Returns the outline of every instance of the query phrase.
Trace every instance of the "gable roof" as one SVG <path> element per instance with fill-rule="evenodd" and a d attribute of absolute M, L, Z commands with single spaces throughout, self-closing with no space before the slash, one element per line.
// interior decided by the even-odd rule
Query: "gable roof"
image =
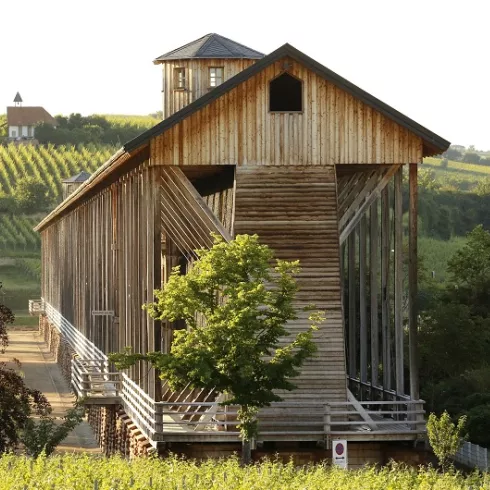
<path fill-rule="evenodd" d="M 210 33 L 198 39 L 178 48 L 164 54 L 154 60 L 155 65 L 167 60 L 202 58 L 221 58 L 234 59 L 238 58 L 253 59 L 260 59 L 264 57 L 264 54 L 215 33 Z"/>
<path fill-rule="evenodd" d="M 266 67 L 287 56 L 295 60 L 335 85 L 349 93 L 371 107 L 423 139 L 424 147 L 423 152 L 424 156 L 444 152 L 451 143 L 358 87 L 306 55 L 289 44 L 285 44 L 279 48 L 223 83 L 174 114 L 127 143 L 119 150 L 105 163 L 94 172 L 89 179 L 47 216 L 35 227 L 35 231 L 41 231 L 53 220 L 77 206 L 79 200 L 89 196 L 103 186 L 114 172 L 120 171 L 123 167 L 148 151 L 148 145 L 151 139 L 162 134 L 166 131 L 258 73 Z"/>
<path fill-rule="evenodd" d="M 76 175 L 73 176 L 63 180 L 62 182 L 65 183 L 78 183 L 86 181 L 90 176 L 91 174 L 85 171 L 82 171 Z"/>
<path fill-rule="evenodd" d="M 7 107 L 7 122 L 9 126 L 32 126 L 38 123 L 47 123 L 55 126 L 58 122 L 42 107 L 11 107 Z"/>
<path fill-rule="evenodd" d="M 265 68 L 280 59 L 287 56 L 295 60 L 325 79 L 363 102 L 421 138 L 424 143 L 424 156 L 445 152 L 451 143 L 446 140 L 350 82 L 287 43 L 255 63 L 177 112 L 124 145 L 123 150 L 130 152 L 147 143 L 151 139 L 161 134 L 184 119 L 258 73 Z"/>

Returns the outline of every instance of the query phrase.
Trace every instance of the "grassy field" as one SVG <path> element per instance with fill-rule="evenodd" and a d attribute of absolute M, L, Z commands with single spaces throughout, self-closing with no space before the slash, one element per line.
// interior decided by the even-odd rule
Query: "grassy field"
<path fill-rule="evenodd" d="M 419 255 L 424 266 L 430 275 L 433 271 L 437 282 L 444 282 L 447 278 L 447 273 L 446 269 L 448 260 L 453 256 L 456 251 L 463 247 L 466 242 L 466 237 L 454 237 L 447 241 L 425 237 L 420 237 L 418 241 Z"/>
<path fill-rule="evenodd" d="M 449 160 L 447 167 L 444 167 L 442 159 L 436 158 L 425 158 L 421 168 L 427 170 L 433 171 L 436 179 L 441 185 L 452 186 L 463 191 L 472 191 L 482 179 L 490 179 L 490 166 L 472 164 Z"/>
<path fill-rule="evenodd" d="M 4 260 L 0 262 L 0 281 L 3 287 L 0 291 L 0 303 L 9 307 L 16 315 L 23 316 L 28 315 L 28 300 L 40 297 L 40 281 L 27 273 L 21 266 L 17 264 L 16 259 L 13 262 Z"/>
<path fill-rule="evenodd" d="M 435 490 L 484 489 L 490 488 L 490 479 L 489 475 L 450 473 L 442 474 L 431 468 L 407 468 L 396 464 L 379 469 L 371 467 L 356 471 L 348 471 L 324 465 L 313 465 L 299 468 L 289 464 L 266 462 L 244 468 L 240 467 L 236 459 L 216 461 L 212 460 L 201 464 L 174 458 L 158 459 L 136 459 L 129 461 L 118 457 L 106 458 L 70 455 L 45 458 L 41 457 L 35 460 L 12 455 L 6 455 L 0 458 L 0 490 L 38 489 L 88 490 L 160 489 L 183 490 L 212 489 L 219 490 L 338 490 L 431 489 Z"/>
<path fill-rule="evenodd" d="M 121 126 L 131 126 L 140 128 L 147 129 L 161 122 L 161 120 L 148 115 L 149 116 L 139 115 L 114 115 L 106 114 L 101 116 L 108 120 L 110 123 Z"/>

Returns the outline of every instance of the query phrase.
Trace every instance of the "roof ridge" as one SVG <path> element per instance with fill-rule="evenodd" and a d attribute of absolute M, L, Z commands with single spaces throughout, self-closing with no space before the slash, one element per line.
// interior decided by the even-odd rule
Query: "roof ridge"
<path fill-rule="evenodd" d="M 215 33 L 210 33 L 209 35 L 208 33 L 208 38 L 199 48 L 196 52 L 196 56 L 199 52 L 204 51 L 205 47 L 210 44 L 211 41 L 214 40 L 219 43 L 224 47 L 227 49 L 223 44 L 219 42 L 219 40 L 215 37 L 220 36 Z"/>
<path fill-rule="evenodd" d="M 156 58 L 154 59 L 157 60 L 160 58 L 170 56 L 177 51 L 181 50 L 191 45 L 196 43 L 205 38 L 212 35 L 212 33 L 209 33 L 197 39 L 189 42 L 172 50 L 167 52 Z"/>
<path fill-rule="evenodd" d="M 122 146 L 124 150 L 129 152 L 134 150 L 156 135 L 160 134 L 179 122 L 195 111 L 208 104 L 241 83 L 282 57 L 289 56 L 337 86 L 383 114 L 390 119 L 405 127 L 428 143 L 432 143 L 440 150 L 449 145 L 448 141 L 382 101 L 331 70 L 288 43 L 286 43 L 244 70 L 240 72 L 206 94 L 202 96 L 169 117 Z"/>
<path fill-rule="evenodd" d="M 261 52 L 249 47 L 244 45 L 244 44 L 237 42 L 231 39 L 221 35 L 217 34 L 215 34 L 221 38 L 231 42 L 232 43 L 241 46 L 241 47 L 254 52 L 263 56 L 265 56 L 265 54 Z"/>
<path fill-rule="evenodd" d="M 159 64 L 166 60 L 188 59 L 201 58 L 223 58 L 258 59 L 264 57 L 264 54 L 260 52 L 217 33 L 208 33 L 208 34 L 164 54 L 158 57 L 153 60 L 154 64 Z"/>

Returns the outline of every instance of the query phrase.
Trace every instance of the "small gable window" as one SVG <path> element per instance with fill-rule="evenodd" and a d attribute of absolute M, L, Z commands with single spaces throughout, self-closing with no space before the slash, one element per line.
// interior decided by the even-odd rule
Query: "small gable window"
<path fill-rule="evenodd" d="M 287 73 L 283 73 L 271 81 L 269 85 L 269 108 L 270 112 L 302 112 L 302 81 Z"/>
<path fill-rule="evenodd" d="M 186 73 L 185 68 L 175 68 L 174 71 L 174 85 L 175 89 L 185 89 L 186 87 Z"/>
<path fill-rule="evenodd" d="M 215 87 L 221 84 L 224 80 L 224 68 L 222 67 L 210 67 L 209 70 L 209 86 L 210 88 Z"/>

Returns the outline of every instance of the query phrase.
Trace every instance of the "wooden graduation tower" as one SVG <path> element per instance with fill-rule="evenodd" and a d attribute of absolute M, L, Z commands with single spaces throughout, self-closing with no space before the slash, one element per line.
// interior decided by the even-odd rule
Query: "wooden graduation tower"
<path fill-rule="evenodd" d="M 161 442 L 232 441 L 238 438 L 233 410 L 220 407 L 221 394 L 188 389 L 173 394 L 146 366 L 136 366 L 124 374 L 109 371 L 106 354 L 131 344 L 136 352 L 170 348 L 173 330 L 184 326 L 153 322 L 140 307 L 153 299 L 153 290 L 166 282 L 170 268 L 180 263 L 184 272 L 195 258 L 194 249 L 211 245 L 210 231 L 221 234 L 227 240 L 240 233 L 257 233 L 281 258 L 301 260 L 297 307 L 312 303 L 326 312 L 327 322 L 314 334 L 319 353 L 304 366 L 295 391 L 282 394 L 285 401 L 263 410 L 259 416 L 261 441 L 324 441 L 341 436 L 352 440 L 415 439 L 424 430 L 417 376 L 417 168 L 424 156 L 442 153 L 449 143 L 287 44 L 267 56 L 213 33 L 154 60 L 163 66 L 164 121 L 128 143 L 39 224 L 43 253 L 42 304 L 48 322 L 56 327 L 78 353 L 72 367 L 73 386 L 93 404 L 119 403 L 153 445 Z M 292 334 L 303 330 L 309 325 L 305 314 L 288 326 Z M 406 228 L 403 214 L 410 216 Z"/>

